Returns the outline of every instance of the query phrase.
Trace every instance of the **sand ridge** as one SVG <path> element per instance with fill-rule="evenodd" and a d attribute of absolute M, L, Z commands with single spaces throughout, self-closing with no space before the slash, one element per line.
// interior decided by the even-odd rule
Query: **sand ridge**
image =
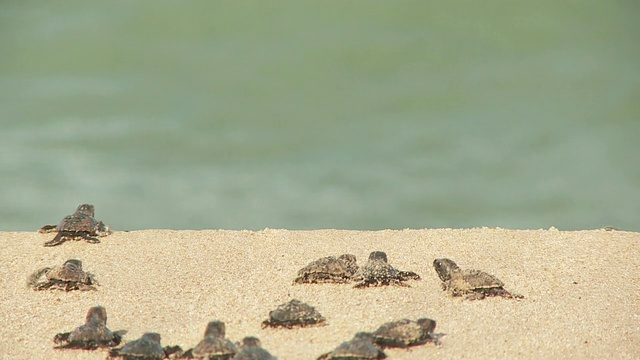
<path fill-rule="evenodd" d="M 50 249 L 42 246 L 52 235 L 33 232 L 0 232 L 0 242 L 4 255 L 0 260 L 0 339 L 0 359 L 105 359 L 106 351 L 54 351 L 52 336 L 82 325 L 87 309 L 100 304 L 107 309 L 109 329 L 126 329 L 125 342 L 139 338 L 146 331 L 160 332 L 163 345 L 180 345 L 186 349 L 198 344 L 208 321 L 218 319 L 226 323 L 227 337 L 237 342 L 249 334 L 260 338 L 264 347 L 280 359 L 313 359 L 351 338 L 357 331 L 372 331 L 385 322 L 398 319 L 428 317 L 437 320 L 436 332 L 445 334 L 440 348 L 429 344 L 405 350 L 385 349 L 390 359 L 457 358 L 640 358 L 640 233 L 597 230 L 582 231 L 520 230 L 478 228 L 364 231 L 334 230 L 297 231 L 272 229 L 257 231 L 201 230 L 166 230 L 116 231 L 99 244 L 71 241 Z M 410 287 L 352 288 L 353 284 L 291 284 L 299 269 L 319 257 L 353 253 L 361 266 L 373 250 L 385 251 L 394 267 L 419 273 L 422 281 L 409 281 Z M 491 298 L 480 301 L 455 300 L 443 292 L 431 263 L 438 257 L 450 257 L 462 267 L 484 270 L 502 279 L 507 289 L 525 295 L 523 300 Z M 28 275 L 39 268 L 60 264 L 71 258 L 82 259 L 85 271 L 91 271 L 102 286 L 90 292 L 33 291 L 25 286 Z M 260 327 L 270 310 L 293 298 L 309 303 L 327 318 L 327 326 L 289 330 Z"/>

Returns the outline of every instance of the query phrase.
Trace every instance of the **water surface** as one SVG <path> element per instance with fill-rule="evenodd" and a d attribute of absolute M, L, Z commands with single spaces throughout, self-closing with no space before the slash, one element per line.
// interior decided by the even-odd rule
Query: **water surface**
<path fill-rule="evenodd" d="M 96 204 L 97 216 L 117 229 L 171 228 L 176 229 L 346 228 L 362 229 L 495 226 L 517 228 L 591 229 L 607 225 L 640 232 L 640 87 L 639 6 L 632 2 L 445 2 L 434 4 L 419 1 L 227 2 L 116 1 L 104 2 L 40 2 L 3 1 L 0 11 L 0 230 L 35 230 L 45 223 L 54 223 L 84 202 Z"/>

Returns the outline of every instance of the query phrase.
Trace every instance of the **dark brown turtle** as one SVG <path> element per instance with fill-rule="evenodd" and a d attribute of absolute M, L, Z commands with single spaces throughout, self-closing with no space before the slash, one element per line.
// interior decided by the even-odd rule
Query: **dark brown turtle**
<path fill-rule="evenodd" d="M 242 342 L 239 346 L 239 352 L 231 359 L 236 360 L 277 360 L 277 358 L 272 355 L 265 349 L 261 347 L 261 343 L 259 339 L 255 337 L 252 336 L 243 338 Z"/>
<path fill-rule="evenodd" d="M 120 348 L 110 350 L 108 359 L 121 358 L 125 360 L 159 360 L 165 358 L 167 355 L 161 344 L 161 336 L 157 333 L 149 332 L 142 335 L 140 339 L 132 341 Z"/>
<path fill-rule="evenodd" d="M 368 262 L 360 268 L 354 279 L 361 281 L 353 287 L 360 288 L 371 286 L 376 286 L 395 285 L 408 287 L 410 286 L 403 281 L 412 280 L 420 280 L 420 276 L 414 272 L 406 271 L 400 271 L 391 266 L 388 262 L 386 253 L 381 251 L 375 251 L 370 253 Z"/>
<path fill-rule="evenodd" d="M 303 327 L 323 325 L 326 320 L 315 308 L 296 299 L 294 299 L 286 303 L 281 304 L 274 310 L 269 312 L 269 319 L 262 322 L 262 327 L 285 327 L 290 329 L 294 327 Z"/>
<path fill-rule="evenodd" d="M 102 237 L 110 234 L 109 227 L 102 222 L 94 219 L 94 206 L 90 204 L 83 204 L 79 206 L 74 214 L 66 216 L 58 225 L 45 225 L 38 232 L 45 233 L 57 232 L 56 237 L 43 245 L 49 247 L 59 245 L 68 240 L 78 240 L 83 239 L 87 242 L 92 243 L 98 243 L 101 241 L 96 237 Z"/>
<path fill-rule="evenodd" d="M 204 338 L 194 348 L 186 351 L 182 358 L 189 358 L 215 360 L 230 360 L 238 351 L 237 345 L 225 338 L 226 332 L 225 327 L 225 323 L 221 321 L 216 320 L 208 323 L 204 334 Z"/>
<path fill-rule="evenodd" d="M 77 290 L 96 290 L 95 285 L 97 285 L 94 275 L 88 272 L 84 272 L 82 266 L 82 261 L 75 259 L 69 259 L 61 266 L 57 266 L 52 268 L 48 267 L 40 269 L 29 276 L 27 285 L 35 290 L 47 290 L 47 289 L 68 291 Z"/>
<path fill-rule="evenodd" d="M 443 290 L 450 292 L 452 296 L 464 296 L 468 300 L 476 300 L 483 299 L 488 296 L 499 296 L 507 298 L 524 298 L 524 296 L 517 294 L 512 294 L 503 288 L 504 283 L 494 276 L 482 271 L 470 269 L 462 270 L 458 266 L 454 261 L 446 258 L 435 259 L 433 263 L 435 270 L 442 281 Z"/>
<path fill-rule="evenodd" d="M 350 254 L 343 254 L 338 257 L 330 256 L 321 258 L 310 263 L 298 271 L 298 276 L 294 281 L 295 284 L 310 283 L 344 283 L 349 282 L 358 270 L 357 262 L 355 256 Z"/>
<path fill-rule="evenodd" d="M 439 336 L 434 335 L 434 331 L 437 323 L 433 320 L 428 318 L 421 318 L 415 321 L 406 319 L 385 323 L 373 332 L 374 339 L 374 343 L 384 348 L 389 347 L 398 347 L 403 348 L 420 345 L 430 342 L 438 343 Z"/>
<path fill-rule="evenodd" d="M 107 318 L 106 309 L 100 305 L 89 309 L 86 316 L 86 320 L 85 324 L 77 328 L 71 332 L 56 334 L 53 340 L 57 345 L 56 349 L 78 349 L 93 350 L 99 348 L 105 348 L 117 346 L 121 342 L 121 338 L 127 331 L 119 331 L 113 332 L 106 327 Z"/>
<path fill-rule="evenodd" d="M 321 355 L 317 360 L 361 360 L 382 359 L 386 358 L 386 354 L 373 343 L 374 337 L 372 333 L 364 332 L 358 332 L 352 340 L 343 343 L 331 352 Z"/>

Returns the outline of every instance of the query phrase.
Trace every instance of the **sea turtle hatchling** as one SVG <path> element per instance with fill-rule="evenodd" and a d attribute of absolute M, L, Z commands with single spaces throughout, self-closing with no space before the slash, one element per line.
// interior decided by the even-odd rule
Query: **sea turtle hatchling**
<path fill-rule="evenodd" d="M 57 345 L 56 349 L 78 349 L 93 350 L 99 348 L 105 348 L 117 346 L 121 342 L 121 338 L 127 331 L 119 331 L 113 332 L 106 327 L 107 316 L 106 309 L 100 305 L 89 309 L 86 316 L 86 320 L 85 324 L 77 328 L 71 332 L 56 334 L 53 340 Z"/>
<path fill-rule="evenodd" d="M 382 325 L 377 330 L 373 332 L 374 342 L 377 345 L 384 348 L 391 347 L 396 347 L 403 348 L 420 345 L 430 342 L 438 343 L 439 335 L 434 335 L 434 331 L 437 323 L 433 320 L 428 318 L 421 318 L 416 321 L 405 319 L 389 322 Z"/>
<path fill-rule="evenodd" d="M 76 259 L 71 259 L 66 261 L 62 266 L 56 266 L 52 268 L 48 267 L 40 269 L 30 275 L 27 282 L 28 286 L 36 290 L 44 290 L 51 289 L 68 291 L 77 290 L 96 290 L 97 283 L 93 274 L 83 271 L 82 262 Z"/>
<path fill-rule="evenodd" d="M 362 360 L 383 359 L 387 357 L 383 351 L 374 344 L 374 336 L 372 333 L 364 332 L 358 332 L 352 340 L 343 343 L 334 350 L 332 352 L 326 353 L 317 358 L 317 360 Z"/>
<path fill-rule="evenodd" d="M 433 263 L 435 270 L 442 281 L 443 290 L 449 291 L 454 296 L 465 296 L 465 299 L 472 300 L 478 300 L 483 299 L 488 296 L 499 296 L 507 298 L 525 298 L 521 295 L 511 293 L 503 288 L 504 283 L 494 276 L 479 270 L 467 269 L 463 270 L 452 260 L 445 258 L 435 259 Z"/>
<path fill-rule="evenodd" d="M 94 206 L 90 204 L 82 204 L 77 209 L 74 214 L 66 216 L 58 225 L 45 225 L 38 232 L 45 233 L 57 232 L 56 237 L 43 245 L 49 247 L 59 245 L 68 240 L 78 240 L 83 239 L 89 243 L 98 243 L 101 241 L 96 237 L 104 237 L 111 233 L 108 226 L 94 218 Z"/>
<path fill-rule="evenodd" d="M 305 327 L 323 325 L 326 320 L 315 308 L 307 304 L 296 299 L 292 299 L 291 301 L 279 305 L 276 309 L 269 312 L 269 319 L 262 322 L 262 327 L 285 327 L 290 329 L 294 327 Z"/>
<path fill-rule="evenodd" d="M 108 359 L 121 358 L 125 360 L 157 360 L 164 359 L 167 355 L 161 344 L 161 336 L 157 333 L 149 332 L 144 334 L 143 334 L 141 338 L 130 342 L 120 348 L 110 350 Z"/>
<path fill-rule="evenodd" d="M 337 257 L 331 256 L 321 258 L 310 263 L 306 266 L 298 271 L 298 277 L 294 280 L 294 284 L 311 283 L 345 283 L 350 282 L 358 269 L 356 257 L 350 254 L 344 254 Z"/>
<path fill-rule="evenodd" d="M 204 337 L 194 348 L 186 351 L 182 357 L 183 358 L 189 358 L 215 360 L 230 360 L 238 351 L 237 346 L 231 341 L 225 338 L 226 332 L 225 323 L 219 320 L 215 320 L 208 323 L 208 324 L 205 330 Z"/>
<path fill-rule="evenodd" d="M 277 358 L 270 354 L 266 349 L 262 348 L 260 340 L 258 338 L 251 336 L 245 337 L 239 345 L 239 352 L 231 360 L 277 360 Z"/>
<path fill-rule="evenodd" d="M 380 251 L 375 251 L 370 253 L 368 261 L 365 265 L 360 268 L 354 279 L 361 281 L 353 287 L 360 288 L 374 286 L 395 285 L 408 287 L 410 286 L 403 281 L 412 280 L 420 280 L 420 276 L 414 272 L 406 271 L 399 271 L 389 264 L 387 258 L 387 253 Z"/>

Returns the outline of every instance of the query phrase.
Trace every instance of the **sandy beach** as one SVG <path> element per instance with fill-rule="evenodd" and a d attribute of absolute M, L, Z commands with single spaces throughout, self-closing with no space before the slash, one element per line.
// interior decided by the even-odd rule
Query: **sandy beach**
<path fill-rule="evenodd" d="M 146 331 L 160 332 L 163 345 L 179 345 L 186 349 L 198 344 L 209 320 L 220 319 L 226 323 L 227 337 L 235 341 L 251 334 L 261 339 L 263 346 L 279 359 L 313 359 L 350 339 L 357 331 L 372 331 L 382 324 L 395 319 L 428 317 L 437 320 L 436 333 L 442 333 L 441 346 L 429 344 L 408 349 L 385 349 L 389 359 L 533 358 L 640 359 L 640 233 L 598 230 L 581 231 L 490 229 L 486 228 L 364 231 L 327 230 L 299 231 L 266 229 L 261 231 L 176 231 L 168 230 L 116 231 L 96 245 L 74 240 L 52 248 L 42 247 L 53 235 L 34 232 L 1 232 L 0 241 L 4 253 L 0 261 L 0 339 L 0 359 L 105 359 L 107 351 L 54 350 L 52 339 L 56 333 L 70 331 L 83 323 L 87 309 L 100 304 L 107 309 L 110 330 L 127 330 L 124 343 L 138 338 Z M 352 253 L 362 265 L 373 250 L 386 251 L 391 264 L 401 270 L 416 271 L 423 279 L 408 282 L 412 287 L 395 286 L 355 289 L 352 284 L 291 284 L 299 269 L 319 257 Z M 449 257 L 465 268 L 481 269 L 502 279 L 506 289 L 526 296 L 521 300 L 490 298 L 480 301 L 464 301 L 446 294 L 432 266 L 434 258 Z M 27 275 L 42 267 L 59 265 L 69 258 L 82 259 L 85 271 L 93 273 L 100 284 L 97 291 L 34 291 L 26 286 Z M 260 327 L 271 309 L 294 298 L 309 303 L 327 318 L 327 326 L 287 330 Z"/>

